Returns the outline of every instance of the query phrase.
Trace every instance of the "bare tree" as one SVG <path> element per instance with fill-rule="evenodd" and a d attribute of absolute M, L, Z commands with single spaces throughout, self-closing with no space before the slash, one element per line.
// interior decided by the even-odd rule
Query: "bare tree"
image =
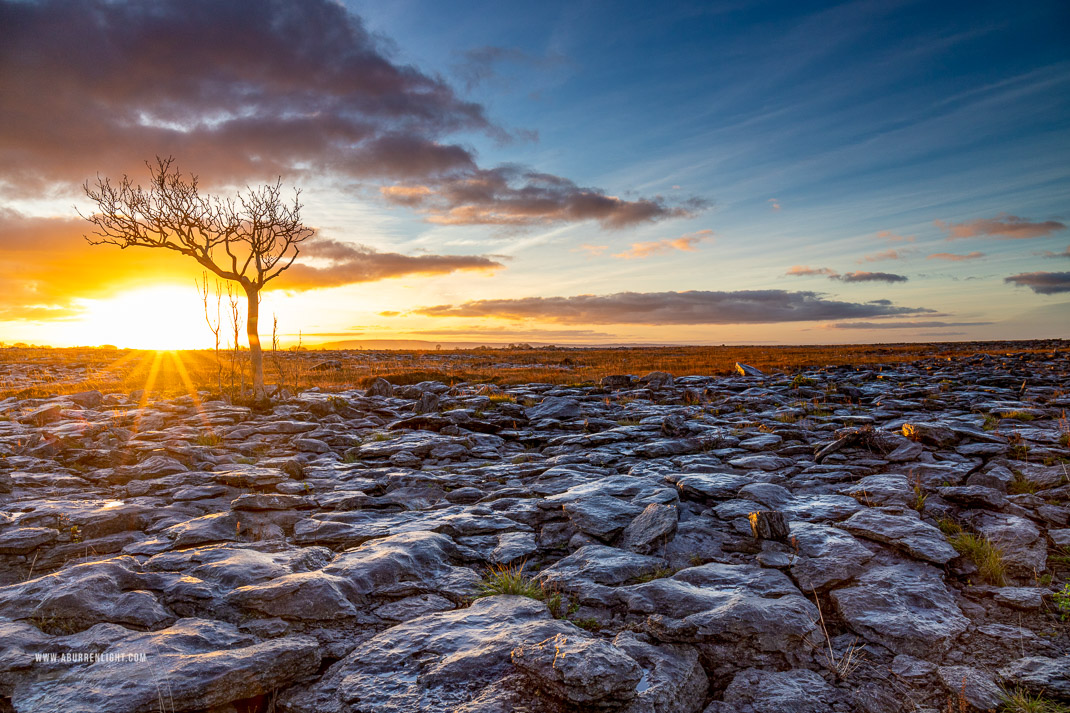
<path fill-rule="evenodd" d="M 98 176 L 95 186 L 84 184 L 85 193 L 97 209 L 91 216 L 83 216 L 95 226 L 94 237 L 85 236 L 91 244 L 112 244 L 124 249 L 130 247 L 166 248 L 188 256 L 222 279 L 237 282 L 247 294 L 248 307 L 246 323 L 255 398 L 265 397 L 262 353 L 258 330 L 259 294 L 265 284 L 289 268 L 299 254 L 299 244 L 313 235 L 314 231 L 301 223 L 299 191 L 295 191 L 292 202 L 283 201 L 281 177 L 274 185 L 264 185 L 227 199 L 199 194 L 197 176 L 191 175 L 187 180 L 174 165 L 174 157 L 157 157 L 155 164 L 147 163 L 152 179 L 147 189 L 135 184 L 125 174 L 117 184 Z"/>

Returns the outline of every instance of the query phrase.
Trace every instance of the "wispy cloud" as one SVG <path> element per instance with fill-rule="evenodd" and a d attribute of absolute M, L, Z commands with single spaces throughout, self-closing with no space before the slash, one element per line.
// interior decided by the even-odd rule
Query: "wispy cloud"
<path fill-rule="evenodd" d="M 581 244 L 578 248 L 571 249 L 571 252 L 581 252 L 585 253 L 590 257 L 596 257 L 602 255 L 607 251 L 609 246 L 607 245 Z"/>
<path fill-rule="evenodd" d="M 876 235 L 877 238 L 897 243 L 908 242 L 914 242 L 916 238 L 915 236 L 903 236 L 887 230 L 881 230 Z"/>
<path fill-rule="evenodd" d="M 670 203 L 660 196 L 627 200 L 607 194 L 600 189 L 580 186 L 568 179 L 515 166 L 501 166 L 493 169 L 474 169 L 455 172 L 427 184 L 396 184 L 379 189 L 386 200 L 412 208 L 426 215 L 428 222 L 444 225 L 479 225 L 530 226 L 596 220 L 605 228 L 621 228 L 645 222 L 655 222 L 671 218 L 692 217 L 708 207 L 706 200 L 692 198 L 679 203 Z"/>
<path fill-rule="evenodd" d="M 771 198 L 767 201 L 770 205 L 770 209 L 775 212 L 779 212 L 781 209 L 781 205 L 778 199 L 774 198 Z"/>
<path fill-rule="evenodd" d="M 378 251 L 367 246 L 318 237 L 302 246 L 302 256 L 327 262 L 327 266 L 320 266 L 303 261 L 290 267 L 275 288 L 290 290 L 307 290 L 380 280 L 399 276 L 445 274 L 459 271 L 491 271 L 503 268 L 502 264 L 486 256 L 444 255 L 422 255 L 412 256 Z"/>
<path fill-rule="evenodd" d="M 948 240 L 990 236 L 1002 239 L 1026 239 L 1044 237 L 1053 233 L 1066 229 L 1066 225 L 1054 220 L 1039 222 L 1000 212 L 995 218 L 970 220 L 960 223 L 950 223 L 940 220 L 933 221 L 937 226 L 948 233 Z"/>
<path fill-rule="evenodd" d="M 847 330 L 876 329 L 922 329 L 988 325 L 993 323 L 987 321 L 965 322 L 921 321 L 889 321 L 885 322 L 844 322 L 825 325 L 827 329 Z"/>
<path fill-rule="evenodd" d="M 1042 254 L 1043 257 L 1048 258 L 1070 258 L 1070 245 L 1065 250 L 1059 253 L 1056 253 L 1052 251 L 1044 251 Z"/>
<path fill-rule="evenodd" d="M 714 233 L 709 228 L 692 233 L 686 234 L 674 239 L 664 239 L 656 241 L 633 243 L 628 250 L 613 255 L 613 257 L 624 259 L 640 259 L 662 254 L 678 251 L 693 252 L 697 250 L 696 245 L 701 242 L 712 240 Z"/>
<path fill-rule="evenodd" d="M 979 259 L 985 256 L 985 253 L 977 251 L 973 251 L 966 254 L 957 254 L 944 252 L 927 255 L 927 259 L 936 259 L 948 261 L 963 261 Z"/>
<path fill-rule="evenodd" d="M 1006 277 L 1004 281 L 1020 287 L 1027 287 L 1037 294 L 1047 295 L 1070 292 L 1070 272 L 1032 272 Z"/>
<path fill-rule="evenodd" d="M 893 273 L 857 271 L 841 274 L 829 268 L 812 268 L 808 266 L 792 266 L 785 274 L 789 276 L 825 276 L 829 279 L 848 283 L 873 282 L 895 283 L 908 281 L 907 277 Z"/>
<path fill-rule="evenodd" d="M 909 281 L 906 276 L 891 273 L 858 271 L 856 272 L 850 272 L 837 276 L 830 276 L 830 279 L 836 279 L 847 283 L 870 282 L 898 283 Z"/>
<path fill-rule="evenodd" d="M 857 261 L 858 263 L 871 262 L 876 262 L 901 259 L 910 254 L 911 251 L 900 249 L 889 249 L 878 253 L 864 256 Z"/>
<path fill-rule="evenodd" d="M 505 65 L 524 66 L 534 68 L 549 68 L 564 65 L 566 61 L 561 54 L 551 54 L 544 56 L 533 55 L 513 47 L 483 46 L 457 53 L 458 60 L 451 65 L 452 72 L 464 83 L 468 92 L 481 85 L 491 83 L 499 84 L 502 77 L 501 68 Z"/>
<path fill-rule="evenodd" d="M 839 274 L 827 267 L 813 268 L 803 265 L 797 265 L 789 268 L 785 274 L 788 276 L 826 276 L 833 277 Z"/>
<path fill-rule="evenodd" d="M 455 305 L 440 305 L 414 310 L 418 314 L 435 317 L 532 319 L 573 324 L 642 324 L 653 325 L 770 323 L 894 316 L 933 313 L 931 309 L 868 303 L 864 304 L 829 300 L 818 293 L 777 290 L 726 292 L 698 291 L 647 293 L 624 292 L 606 295 L 583 295 L 563 297 L 478 300 Z"/>

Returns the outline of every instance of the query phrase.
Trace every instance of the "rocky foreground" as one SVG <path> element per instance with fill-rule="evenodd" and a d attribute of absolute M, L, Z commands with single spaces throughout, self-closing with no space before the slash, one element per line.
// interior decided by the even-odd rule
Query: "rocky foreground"
<path fill-rule="evenodd" d="M 266 412 L 187 397 L 140 406 L 135 396 L 90 392 L 55 398 L 0 401 L 0 711 L 83 711 L 490 712 L 595 710 L 634 713 L 742 713 L 996 709 L 1007 693 L 1070 702 L 1070 603 L 1060 593 L 1070 570 L 1069 362 L 1062 355 L 1008 354 L 880 367 L 823 369 L 800 375 L 606 377 L 598 386 L 391 384 L 333 394 L 306 391 Z M 104 654 L 94 661 L 35 660 L 35 654 Z"/>

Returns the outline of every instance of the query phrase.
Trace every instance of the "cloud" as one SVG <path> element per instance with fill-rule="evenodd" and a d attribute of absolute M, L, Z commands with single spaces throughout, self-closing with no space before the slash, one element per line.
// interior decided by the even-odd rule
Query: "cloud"
<path fill-rule="evenodd" d="M 302 246 L 302 262 L 296 263 L 284 274 L 276 288 L 290 290 L 307 290 L 373 281 L 402 276 L 443 274 L 467 270 L 488 271 L 504 268 L 502 264 L 484 256 L 427 255 L 409 256 L 396 253 L 385 253 L 366 246 L 318 237 Z M 307 258 L 319 259 L 330 263 L 324 267 L 307 263 Z"/>
<path fill-rule="evenodd" d="M 0 206 L 0 286 L 0 320 L 54 320 L 71 318 L 84 309 L 75 298 L 106 298 L 130 287 L 145 287 L 168 281 L 189 283 L 201 270 L 195 263 L 167 250 L 122 250 L 91 246 L 82 238 L 90 226 L 81 219 L 31 217 Z"/>
<path fill-rule="evenodd" d="M 876 282 L 895 283 L 908 281 L 908 278 L 902 275 L 882 272 L 869 272 L 860 271 L 856 272 L 851 272 L 836 276 L 830 275 L 830 279 L 836 279 L 841 281 L 850 283 L 861 282 Z"/>
<path fill-rule="evenodd" d="M 936 220 L 935 225 L 949 233 L 948 240 L 985 236 L 992 236 L 1004 239 L 1026 239 L 1044 237 L 1053 233 L 1066 229 L 1066 225 L 1057 221 L 1037 222 L 1000 212 L 996 217 L 989 219 L 976 219 L 957 224 Z"/>
<path fill-rule="evenodd" d="M 812 268 L 808 266 L 800 265 L 789 267 L 785 275 L 790 276 L 817 276 L 819 275 L 833 277 L 839 274 L 827 267 L 816 268 Z"/>
<path fill-rule="evenodd" d="M 910 253 L 910 251 L 904 250 L 889 249 L 875 254 L 865 256 L 857 261 L 858 263 L 867 262 L 876 262 L 880 261 L 901 259 Z"/>
<path fill-rule="evenodd" d="M 1044 251 L 1042 255 L 1046 258 L 1070 258 L 1070 245 L 1063 252 L 1057 253 L 1050 251 Z"/>
<path fill-rule="evenodd" d="M 621 253 L 614 254 L 613 257 L 625 259 L 640 259 L 648 257 L 677 251 L 692 252 L 697 250 L 696 245 L 701 242 L 713 239 L 713 230 L 705 229 L 692 233 L 686 234 L 674 239 L 664 239 L 656 241 L 633 243 L 629 249 Z"/>
<path fill-rule="evenodd" d="M 881 282 L 892 283 L 909 281 L 907 277 L 896 274 L 881 272 L 871 272 L 859 271 L 840 274 L 829 268 L 811 268 L 807 266 L 792 266 L 785 274 L 789 276 L 826 276 L 830 279 L 849 283 L 864 282 Z"/>
<path fill-rule="evenodd" d="M 914 242 L 916 238 L 913 236 L 903 236 L 887 230 L 881 230 L 876 235 L 877 238 L 886 240 L 890 242 Z"/>
<path fill-rule="evenodd" d="M 203 269 L 193 261 L 169 250 L 147 248 L 122 250 L 109 246 L 90 246 L 83 237 L 92 227 L 81 219 L 31 217 L 0 206 L 0 285 L 0 321 L 15 320 L 51 321 L 73 317 L 82 311 L 78 298 L 99 299 L 110 297 L 129 289 L 166 283 L 191 285 Z M 441 274 L 462 270 L 498 270 L 502 265 L 486 256 L 398 255 L 317 236 L 302 244 L 299 259 L 270 286 L 278 289 L 305 290 L 414 274 Z"/>
<path fill-rule="evenodd" d="M 933 313 L 930 309 L 844 302 L 826 299 L 818 293 L 777 290 L 751 291 L 722 292 L 700 291 L 648 293 L 625 292 L 606 295 L 583 295 L 563 297 L 478 300 L 455 305 L 440 305 L 414 310 L 418 314 L 435 317 L 504 318 L 523 320 L 532 319 L 571 324 L 731 324 L 793 322 Z"/>
<path fill-rule="evenodd" d="M 483 106 L 460 97 L 444 79 L 392 59 L 389 43 L 368 30 L 361 19 L 333 0 L 277 0 L 267 3 L 202 0 L 109 1 L 89 0 L 0 0 L 0 117 L 0 188 L 9 196 L 38 196 L 47 190 L 70 191 L 91 176 L 144 175 L 143 161 L 157 155 L 175 155 L 184 170 L 197 172 L 206 187 L 257 183 L 284 175 L 288 182 L 326 175 L 342 186 L 368 181 L 393 184 L 386 198 L 424 211 L 433 223 L 527 225 L 595 220 L 610 228 L 693 214 L 702 202 L 670 204 L 658 197 L 625 200 L 563 178 L 516 166 L 481 167 L 472 147 L 449 137 L 475 132 L 505 143 L 518 136 L 490 120 Z"/>
<path fill-rule="evenodd" d="M 985 256 L 985 253 L 977 251 L 973 251 L 964 255 L 944 252 L 932 254 L 927 256 L 927 259 L 937 259 L 949 261 L 962 261 L 979 259 Z"/>
<path fill-rule="evenodd" d="M 1006 277 L 1004 281 L 1020 287 L 1029 287 L 1034 293 L 1047 295 L 1061 293 L 1070 292 L 1070 272 L 1032 272 Z"/>
<path fill-rule="evenodd" d="M 825 328 L 841 330 L 852 329 L 922 329 L 988 325 L 993 323 L 984 321 L 976 322 L 954 322 L 932 321 L 910 321 L 890 322 L 848 322 L 825 325 Z"/>
<path fill-rule="evenodd" d="M 529 54 L 517 48 L 494 46 L 484 46 L 457 53 L 459 59 L 451 65 L 451 71 L 464 83 L 466 90 L 471 91 L 478 86 L 501 78 L 500 67 L 504 65 L 516 65 L 537 68 L 547 68 L 563 65 L 565 61 L 564 57 L 555 54 L 542 57 Z"/>
<path fill-rule="evenodd" d="M 770 209 L 775 212 L 779 212 L 781 209 L 781 205 L 777 198 L 771 198 L 767 201 L 770 205 Z"/>
<path fill-rule="evenodd" d="M 445 225 L 481 225 L 526 226 L 595 220 L 605 228 L 621 228 L 645 222 L 654 222 L 670 218 L 692 217 L 709 206 L 706 201 L 694 197 L 679 204 L 670 204 L 660 196 L 629 201 L 607 194 L 599 188 L 582 187 L 567 179 L 514 165 L 504 165 L 493 169 L 465 171 L 445 177 L 430 184 L 397 184 L 381 187 L 380 192 L 387 201 L 412 208 L 426 215 L 428 222 Z"/>
<path fill-rule="evenodd" d="M 590 257 L 596 257 L 605 253 L 608 249 L 608 245 L 603 245 L 583 244 L 577 248 L 571 250 L 571 252 L 584 252 Z"/>

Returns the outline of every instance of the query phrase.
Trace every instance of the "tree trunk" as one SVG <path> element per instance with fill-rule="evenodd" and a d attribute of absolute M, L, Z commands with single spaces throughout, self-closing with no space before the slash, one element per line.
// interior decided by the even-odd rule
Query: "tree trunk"
<path fill-rule="evenodd" d="M 252 369 L 253 387 L 254 398 L 258 400 L 264 398 L 266 391 L 264 383 L 262 350 L 258 332 L 259 290 L 246 289 L 248 304 L 247 331 L 250 353 L 250 361 Z"/>

